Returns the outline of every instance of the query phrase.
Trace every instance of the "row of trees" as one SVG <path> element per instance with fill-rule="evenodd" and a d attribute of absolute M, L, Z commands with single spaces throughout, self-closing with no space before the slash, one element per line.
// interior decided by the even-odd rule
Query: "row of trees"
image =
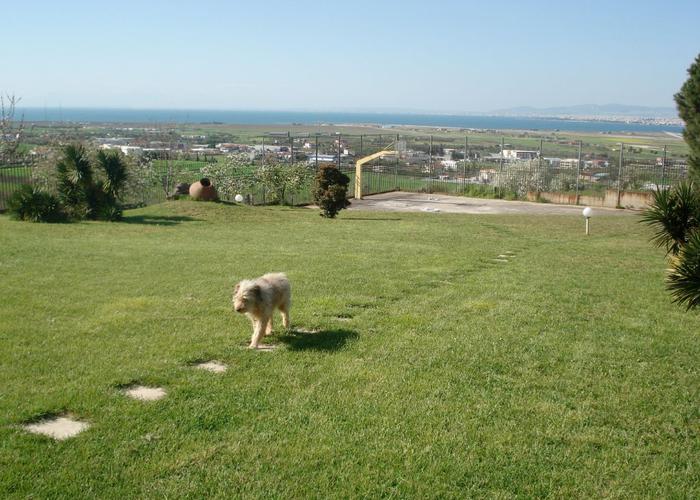
<path fill-rule="evenodd" d="M 82 219 L 116 221 L 122 218 L 124 194 L 136 198 L 163 182 L 162 175 L 154 169 L 152 161 L 147 158 L 129 160 L 119 153 L 102 151 L 90 152 L 82 145 L 70 145 L 63 148 L 59 158 L 50 158 L 43 167 L 35 169 L 35 183 L 23 186 L 9 199 L 9 211 L 18 219 L 42 222 L 53 222 Z M 333 217 L 347 205 L 346 195 L 349 178 L 332 166 L 323 166 L 314 180 L 314 170 L 304 163 L 286 164 L 269 160 L 264 166 L 250 167 L 247 154 L 231 157 L 227 162 L 205 165 L 198 173 L 212 181 L 223 198 L 233 199 L 235 195 L 247 191 L 254 186 L 261 186 L 266 190 L 268 203 L 284 203 L 302 190 L 313 186 L 314 199 L 322 209 L 322 216 Z M 171 172 L 175 179 L 179 176 Z"/>
<path fill-rule="evenodd" d="M 293 196 L 313 183 L 313 200 L 321 208 L 322 217 L 334 218 L 338 212 L 349 205 L 346 194 L 350 179 L 333 165 L 321 165 L 314 178 L 314 170 L 305 163 L 297 163 L 287 164 L 271 159 L 248 175 L 240 173 L 250 168 L 248 155 L 233 155 L 227 162 L 209 165 L 202 168 L 201 173 L 212 181 L 221 195 L 231 199 L 237 194 L 246 191 L 254 185 L 262 186 L 267 191 L 270 203 L 285 203 L 289 194 Z"/>

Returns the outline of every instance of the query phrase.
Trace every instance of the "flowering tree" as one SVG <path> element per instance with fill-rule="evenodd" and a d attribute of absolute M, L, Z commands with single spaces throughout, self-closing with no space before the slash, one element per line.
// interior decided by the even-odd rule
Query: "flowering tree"
<path fill-rule="evenodd" d="M 275 161 L 267 163 L 256 170 L 255 175 L 255 181 L 264 187 L 269 194 L 272 203 L 286 203 L 286 195 L 292 195 L 296 194 L 304 188 L 309 187 L 314 174 L 313 169 L 304 163 L 295 163 L 287 164 Z"/>
<path fill-rule="evenodd" d="M 12 95 L 6 95 L 0 94 L 0 164 L 8 163 L 17 160 L 18 155 L 24 128 L 24 122 L 22 118 L 18 122 L 15 116 L 16 106 L 20 99 Z"/>
<path fill-rule="evenodd" d="M 233 199 L 235 195 L 251 188 L 253 181 L 251 173 L 250 158 L 245 154 L 230 155 L 225 162 L 218 162 L 209 164 L 199 169 L 202 176 L 210 179 L 222 199 Z"/>

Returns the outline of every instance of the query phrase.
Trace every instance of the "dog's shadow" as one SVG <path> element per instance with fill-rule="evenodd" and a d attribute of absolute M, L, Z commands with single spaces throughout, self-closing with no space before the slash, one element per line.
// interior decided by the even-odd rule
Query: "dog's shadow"
<path fill-rule="evenodd" d="M 310 332 L 292 328 L 292 329 L 280 335 L 278 339 L 283 343 L 291 350 L 334 351 L 339 350 L 345 346 L 347 342 L 356 339 L 359 335 L 356 331 L 344 329 L 332 329 Z"/>

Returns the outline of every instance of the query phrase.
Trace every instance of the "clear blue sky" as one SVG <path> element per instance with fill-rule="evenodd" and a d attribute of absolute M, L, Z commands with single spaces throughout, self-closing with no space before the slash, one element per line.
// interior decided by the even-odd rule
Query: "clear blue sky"
<path fill-rule="evenodd" d="M 282 1 L 73 1 L 1 0 L 3 50 L 0 59 L 0 90 L 22 96 L 24 106 L 241 109 L 376 110 L 413 110 L 463 113 L 525 105 L 539 107 L 593 103 L 616 103 L 673 107 L 672 96 L 686 78 L 686 70 L 700 50 L 700 1 L 467 1 L 356 1 L 352 2 Z"/>

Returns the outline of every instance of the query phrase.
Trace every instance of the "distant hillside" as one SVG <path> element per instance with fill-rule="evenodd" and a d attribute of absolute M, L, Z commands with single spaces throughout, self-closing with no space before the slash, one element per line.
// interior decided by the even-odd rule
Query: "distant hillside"
<path fill-rule="evenodd" d="M 671 107 L 650 107 L 633 105 L 615 104 L 595 105 L 597 104 L 584 104 L 582 105 L 542 108 L 529 107 L 527 106 L 496 110 L 492 113 L 497 115 L 518 116 L 621 116 L 656 118 L 677 118 L 678 114 L 676 109 Z"/>

